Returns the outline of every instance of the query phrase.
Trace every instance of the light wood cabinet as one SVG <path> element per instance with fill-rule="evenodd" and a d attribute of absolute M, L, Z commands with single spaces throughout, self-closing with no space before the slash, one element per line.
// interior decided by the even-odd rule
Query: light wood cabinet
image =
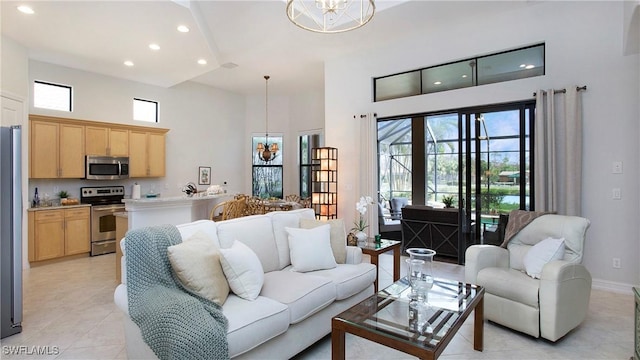
<path fill-rule="evenodd" d="M 54 259 L 69 255 L 72 255 L 90 252 L 90 207 L 82 207 L 80 208 L 45 210 L 32 211 L 28 212 L 29 261 L 38 261 Z"/>
<path fill-rule="evenodd" d="M 165 176 L 165 134 L 152 132 L 136 131 L 131 130 L 129 134 L 130 145 L 129 146 L 129 162 L 130 177 L 161 177 Z"/>
<path fill-rule="evenodd" d="M 64 256 L 65 227 L 64 220 L 64 213 L 61 211 L 54 210 L 50 211 L 29 212 L 29 261 L 38 261 L 52 259 Z"/>
<path fill-rule="evenodd" d="M 164 177 L 166 172 L 165 163 L 165 145 L 167 129 L 139 126 L 54 117 L 30 114 L 30 158 L 29 177 L 46 179 L 65 178 L 85 178 L 85 155 L 120 156 L 128 156 L 130 160 L 130 177 Z"/>
<path fill-rule="evenodd" d="M 64 209 L 65 223 L 65 255 L 71 255 L 90 252 L 91 248 L 90 240 L 91 236 L 90 210 L 87 206 L 87 208 Z"/>
<path fill-rule="evenodd" d="M 85 126 L 85 133 L 86 143 L 85 152 L 86 155 L 120 156 L 128 156 L 129 152 L 129 131 L 125 129 L 113 128 L 97 126 Z"/>
<path fill-rule="evenodd" d="M 30 178 L 80 178 L 84 177 L 84 148 L 85 146 L 84 127 L 79 125 L 36 121 L 32 121 L 30 131 Z"/>

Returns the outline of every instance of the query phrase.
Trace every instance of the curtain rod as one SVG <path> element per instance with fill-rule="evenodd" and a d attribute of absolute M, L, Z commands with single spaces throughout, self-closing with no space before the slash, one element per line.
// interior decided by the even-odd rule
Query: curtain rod
<path fill-rule="evenodd" d="M 587 90 L 587 86 L 585 85 L 583 86 L 577 86 L 576 89 L 578 91 L 585 91 Z M 566 89 L 561 89 L 557 90 L 554 90 L 554 94 L 562 93 L 566 93 Z M 537 93 L 535 91 L 533 94 L 534 98 L 535 97 Z M 543 91 L 543 93 L 546 93 L 546 91 Z"/>

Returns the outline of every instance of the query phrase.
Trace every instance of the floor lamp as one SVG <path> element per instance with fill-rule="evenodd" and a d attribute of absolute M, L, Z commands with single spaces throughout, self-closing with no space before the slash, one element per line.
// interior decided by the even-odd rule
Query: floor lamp
<path fill-rule="evenodd" d="M 312 206 L 316 214 L 316 218 L 322 220 L 337 219 L 337 172 L 338 162 L 337 155 L 338 149 L 330 147 L 312 148 Z"/>

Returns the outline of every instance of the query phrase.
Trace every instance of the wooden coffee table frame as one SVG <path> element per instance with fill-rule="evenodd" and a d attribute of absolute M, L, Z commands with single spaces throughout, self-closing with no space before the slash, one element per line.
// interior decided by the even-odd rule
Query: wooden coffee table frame
<path fill-rule="evenodd" d="M 340 314 L 332 319 L 332 331 L 331 335 L 332 349 L 332 360 L 338 360 L 345 359 L 345 334 L 349 333 L 392 348 L 397 350 L 418 357 L 420 359 L 437 359 L 441 354 L 471 313 L 474 312 L 474 349 L 478 351 L 483 351 L 484 320 L 484 288 L 478 286 L 476 295 L 466 307 L 463 312 L 439 341 L 433 348 L 425 348 L 406 340 L 392 335 L 374 331 L 364 326 L 359 325 L 342 318 Z M 386 301 L 388 305 L 392 301 L 399 301 L 401 300 L 385 298 L 383 301 L 377 293 L 359 303 L 353 307 L 362 306 L 368 302 L 373 301 L 379 303 Z M 459 283 L 466 286 L 470 285 Z"/>
<path fill-rule="evenodd" d="M 359 246 L 364 254 L 371 256 L 371 264 L 375 265 L 377 274 L 374 283 L 374 292 L 378 293 L 379 273 L 379 255 L 389 251 L 393 251 L 393 282 L 398 281 L 400 277 L 400 264 L 401 242 L 399 241 L 383 239 L 377 247 L 375 243 L 370 241 L 374 239 L 370 239 L 365 245 Z"/>

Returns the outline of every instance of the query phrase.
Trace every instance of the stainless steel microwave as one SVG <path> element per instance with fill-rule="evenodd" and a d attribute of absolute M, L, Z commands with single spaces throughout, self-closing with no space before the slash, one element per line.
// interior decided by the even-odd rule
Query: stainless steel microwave
<path fill-rule="evenodd" d="M 85 178 L 91 180 L 113 180 L 129 178 L 129 157 L 95 156 L 86 156 L 86 161 Z"/>

